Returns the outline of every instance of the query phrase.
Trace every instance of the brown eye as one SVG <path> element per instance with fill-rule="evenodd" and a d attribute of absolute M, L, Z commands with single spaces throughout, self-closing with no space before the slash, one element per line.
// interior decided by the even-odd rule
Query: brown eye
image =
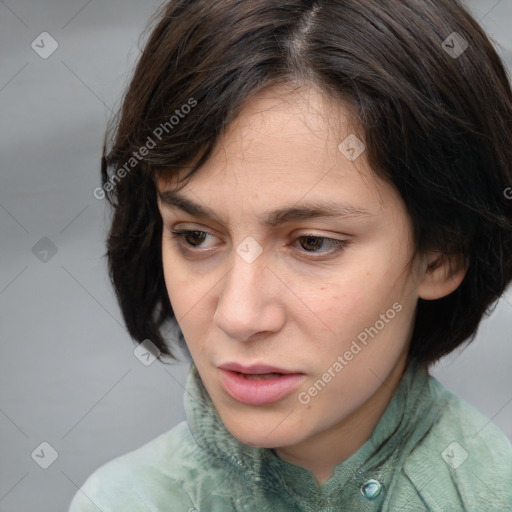
<path fill-rule="evenodd" d="M 178 234 L 182 235 L 182 239 L 186 241 L 189 245 L 194 246 L 192 247 L 199 246 L 205 240 L 207 233 L 200 231 L 189 231 L 187 232 L 178 232 Z"/>
<path fill-rule="evenodd" d="M 323 244 L 326 239 L 324 238 L 319 237 L 315 236 L 303 236 L 298 239 L 306 241 L 299 244 L 307 251 L 315 251 L 315 249 L 317 249 L 321 248 Z M 309 248 L 305 247 L 308 246 Z"/>
<path fill-rule="evenodd" d="M 348 240 L 330 239 L 332 238 L 322 237 L 310 234 L 300 236 L 296 239 L 305 252 L 316 254 L 324 254 L 328 255 L 337 253 L 345 249 L 348 244 Z M 320 250 L 326 243 L 333 249 L 329 250 Z"/>
<path fill-rule="evenodd" d="M 193 250 L 193 248 L 200 248 L 207 238 L 208 237 L 213 237 L 213 235 L 207 232 L 198 230 L 176 230 L 168 229 L 172 237 L 177 240 L 180 245 L 182 245 L 185 250 L 188 248 Z"/>

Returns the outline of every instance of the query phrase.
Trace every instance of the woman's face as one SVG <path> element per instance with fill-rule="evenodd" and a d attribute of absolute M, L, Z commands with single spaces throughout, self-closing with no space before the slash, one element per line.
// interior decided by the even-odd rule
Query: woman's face
<path fill-rule="evenodd" d="M 328 103 L 316 89 L 306 89 L 301 93 L 275 89 L 253 97 L 237 120 L 229 126 L 213 156 L 177 194 L 189 202 L 177 201 L 177 195 L 167 193 L 167 202 L 159 198 L 159 207 L 164 225 L 162 248 L 165 281 L 172 307 L 205 387 L 229 432 L 248 445 L 272 448 L 300 445 L 326 433 L 332 432 L 373 397 L 384 396 L 381 391 L 392 375 L 395 386 L 404 367 L 418 295 L 419 273 L 416 262 L 409 273 L 406 267 L 413 250 L 411 225 L 400 195 L 388 184 L 376 178 L 367 167 L 365 153 L 354 137 L 348 110 Z M 256 378 L 223 368 L 231 363 L 240 364 L 247 373 L 280 373 Z M 341 117 L 336 129 L 326 121 L 325 112 L 333 113 L 335 108 Z M 158 180 L 159 192 L 175 189 L 176 180 Z M 170 231 L 189 230 L 193 232 L 174 239 Z"/>

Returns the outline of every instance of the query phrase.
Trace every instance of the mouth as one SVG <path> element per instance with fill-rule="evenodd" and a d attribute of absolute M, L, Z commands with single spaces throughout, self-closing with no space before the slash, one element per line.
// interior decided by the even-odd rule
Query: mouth
<path fill-rule="evenodd" d="M 225 370 L 236 372 L 245 375 L 277 375 L 298 374 L 303 373 L 299 371 L 283 369 L 278 367 L 265 364 L 256 364 L 245 366 L 235 362 L 229 362 L 223 364 L 219 366 L 220 369 Z"/>
<path fill-rule="evenodd" d="M 234 363 L 227 365 L 223 365 L 219 368 L 221 375 L 221 380 L 225 390 L 231 397 L 240 402 L 249 405 L 262 405 L 276 402 L 284 398 L 294 391 L 306 378 L 305 374 L 281 369 L 277 372 L 275 367 L 270 367 L 266 365 L 262 365 L 246 367 Z"/>
<path fill-rule="evenodd" d="M 281 373 L 276 373 L 276 372 L 261 374 L 247 374 L 239 372 L 234 372 L 236 373 L 241 377 L 250 380 L 258 380 L 269 379 L 283 376 L 285 374 Z"/>

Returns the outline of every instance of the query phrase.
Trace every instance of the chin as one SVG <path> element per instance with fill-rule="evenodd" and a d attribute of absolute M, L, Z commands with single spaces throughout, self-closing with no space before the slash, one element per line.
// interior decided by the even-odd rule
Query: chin
<path fill-rule="evenodd" d="M 249 429 L 246 423 L 239 424 L 225 423 L 227 430 L 237 439 L 241 442 L 247 445 L 259 448 L 276 448 L 288 445 L 296 444 L 301 439 L 296 439 L 293 431 L 279 424 L 282 418 L 273 422 L 263 422 L 258 425 L 252 425 Z"/>

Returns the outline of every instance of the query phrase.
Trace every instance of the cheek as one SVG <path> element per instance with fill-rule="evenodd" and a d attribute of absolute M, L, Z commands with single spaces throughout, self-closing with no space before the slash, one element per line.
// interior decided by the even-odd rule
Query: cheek
<path fill-rule="evenodd" d="M 338 334 L 349 328 L 371 319 L 375 316 L 375 312 L 380 310 L 387 294 L 382 285 L 382 281 L 378 279 L 368 270 L 355 268 L 346 270 L 338 279 L 332 279 L 336 284 L 327 287 L 324 292 L 321 287 L 315 298 L 315 305 L 314 310 L 318 312 L 321 317 L 325 317 L 327 324 L 331 326 L 333 331 Z"/>
<path fill-rule="evenodd" d="M 163 240 L 162 257 L 162 261 L 164 280 L 169 298 L 176 316 L 179 316 L 176 310 L 179 302 L 175 299 L 179 298 L 174 291 L 179 289 L 186 290 L 186 288 L 182 288 L 178 277 L 179 275 L 173 265 L 171 257 L 167 248 L 165 239 Z"/>
<path fill-rule="evenodd" d="M 184 316 L 184 320 L 178 323 L 186 325 L 187 312 L 191 310 L 193 304 L 198 302 L 196 287 L 191 283 L 186 269 L 181 266 L 179 260 L 172 254 L 170 249 L 166 247 L 165 242 L 162 252 L 163 268 L 164 280 L 168 296 L 176 318 L 178 321 Z"/>
<path fill-rule="evenodd" d="M 164 280 L 168 296 L 176 319 L 194 359 L 196 362 L 198 353 L 203 350 L 204 339 L 206 341 L 215 301 L 215 283 L 209 277 L 194 273 L 180 262 L 180 258 L 173 254 L 171 249 L 164 247 L 162 251 Z"/>
<path fill-rule="evenodd" d="M 375 356 L 375 350 L 387 343 L 394 344 L 394 339 L 399 344 L 403 333 L 407 331 L 406 312 L 404 297 L 398 292 L 400 283 L 397 279 L 398 272 L 393 273 L 382 264 L 381 268 L 374 268 L 371 272 L 365 268 L 348 268 L 336 281 L 336 285 L 325 285 L 317 287 L 310 295 L 310 309 L 315 312 L 322 322 L 306 323 L 311 316 L 303 317 L 302 329 L 310 333 L 312 338 L 318 341 L 312 349 L 318 353 L 323 353 L 326 358 L 332 358 L 333 351 L 342 354 L 351 347 L 353 341 L 366 338 L 368 346 L 362 345 L 362 352 L 371 357 Z M 313 336 L 313 327 L 323 329 L 320 337 Z M 402 305 L 403 312 L 397 313 L 393 306 L 396 302 Z M 369 350 L 369 345 L 373 340 L 381 342 Z M 384 320 L 380 319 L 382 315 L 386 316 Z M 359 360 L 365 358 L 358 355 Z"/>

